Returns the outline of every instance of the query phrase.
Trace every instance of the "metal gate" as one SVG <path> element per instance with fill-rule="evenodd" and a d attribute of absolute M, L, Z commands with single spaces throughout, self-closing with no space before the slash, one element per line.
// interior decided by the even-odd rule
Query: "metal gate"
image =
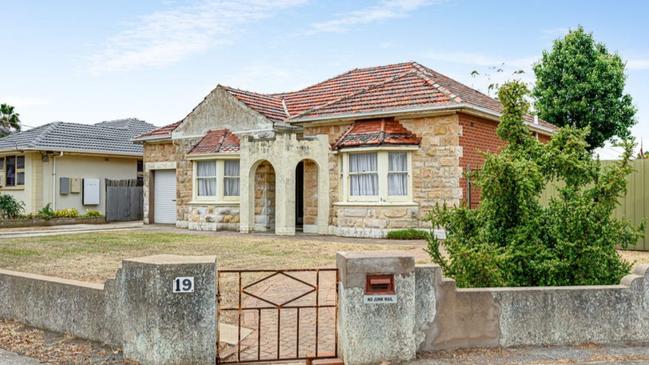
<path fill-rule="evenodd" d="M 334 268 L 315 269 L 261 270 L 223 270 L 218 272 L 218 317 L 219 327 L 217 343 L 218 352 L 217 363 L 263 362 L 326 358 L 337 358 L 337 337 L 338 270 Z"/>
<path fill-rule="evenodd" d="M 113 180 L 105 179 L 106 197 L 106 219 L 108 222 L 113 221 L 130 221 L 143 219 L 143 189 L 136 179 L 124 180 Z"/>

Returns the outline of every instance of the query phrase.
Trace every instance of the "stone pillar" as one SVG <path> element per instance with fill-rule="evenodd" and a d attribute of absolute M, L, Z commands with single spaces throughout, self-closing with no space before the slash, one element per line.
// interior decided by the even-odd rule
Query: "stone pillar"
<path fill-rule="evenodd" d="M 114 315 L 122 317 L 122 337 L 124 356 L 145 365 L 161 365 L 184 364 L 201 365 L 214 364 L 216 357 L 217 326 L 216 309 L 216 258 L 212 256 L 192 256 L 159 255 L 154 256 L 124 260 L 115 282 L 117 297 L 113 307 Z M 174 280 L 180 277 L 193 279 L 193 292 L 174 293 Z"/>
<path fill-rule="evenodd" d="M 376 364 L 386 361 L 400 362 L 414 359 L 416 354 L 415 323 L 415 272 L 414 257 L 406 254 L 391 252 L 338 252 L 337 257 L 337 267 L 340 273 L 339 300 L 339 344 L 340 352 L 346 365 Z M 394 275 L 395 298 L 391 301 L 370 303 L 371 297 L 366 297 L 365 288 L 367 274 L 385 274 Z"/>
<path fill-rule="evenodd" d="M 249 149 L 250 145 L 250 136 L 243 136 L 240 140 L 240 214 L 240 233 L 251 233 L 254 229 L 254 189 L 256 166 L 253 166 L 253 162 L 251 161 Z"/>
<path fill-rule="evenodd" d="M 275 169 L 275 229 L 275 234 L 280 235 L 295 235 L 295 172 L 297 162 L 295 156 L 278 156 L 272 162 Z M 293 144 L 297 144 L 296 134 L 283 134 L 276 134 L 276 143 L 281 146 Z"/>

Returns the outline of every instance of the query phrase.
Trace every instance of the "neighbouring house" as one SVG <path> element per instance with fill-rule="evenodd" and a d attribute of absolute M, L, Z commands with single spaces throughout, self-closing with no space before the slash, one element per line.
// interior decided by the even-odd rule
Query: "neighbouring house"
<path fill-rule="evenodd" d="M 273 231 L 277 234 L 291 235 L 298 231 L 349 236 L 382 237 L 391 229 L 410 227 L 428 227 L 422 219 L 435 203 L 462 204 L 470 194 L 472 206 L 479 202 L 479 190 L 467 187 L 463 170 L 480 168 L 483 162 L 482 151 L 497 151 L 503 144 L 495 132 L 502 108 L 498 101 L 415 62 L 355 69 L 296 92 L 264 94 L 219 85 L 182 120 L 139 136 L 134 141 L 144 144 L 145 185 L 144 223 L 168 223 L 195 230 Z M 556 129 L 553 125 L 530 117 L 526 124 L 537 138 L 546 142 Z"/>
<path fill-rule="evenodd" d="M 10 135 L 0 139 L 0 193 L 11 195 L 24 203 L 26 213 L 35 213 L 49 203 L 52 209 L 75 208 L 82 214 L 89 210 L 96 210 L 105 213 L 105 179 L 118 180 L 143 178 L 143 147 L 131 141 L 133 137 L 154 129 L 153 125 L 137 119 L 125 119 L 98 123 L 93 125 L 59 122 L 54 122 L 35 128 Z"/>

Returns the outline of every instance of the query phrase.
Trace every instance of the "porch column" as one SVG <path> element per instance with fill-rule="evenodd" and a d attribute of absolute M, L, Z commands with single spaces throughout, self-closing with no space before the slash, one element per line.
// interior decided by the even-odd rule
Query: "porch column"
<path fill-rule="evenodd" d="M 275 197 L 276 201 L 275 210 L 275 234 L 280 235 L 295 235 L 295 183 L 295 167 L 297 163 L 294 164 L 290 161 L 277 161 L 278 168 L 275 171 L 276 180 Z"/>
<path fill-rule="evenodd" d="M 251 161 L 249 149 L 250 143 L 250 137 L 247 136 L 240 139 L 240 223 L 240 233 L 251 233 L 254 229 L 254 206 L 253 208 L 254 196 L 255 170 L 252 165 L 253 161 Z"/>
<path fill-rule="evenodd" d="M 318 173 L 318 208 L 316 224 L 317 224 L 317 229 L 319 234 L 328 234 L 330 205 L 330 190 L 329 157 L 329 148 L 328 137 L 325 135 L 317 135 L 318 145 L 321 151 L 317 152 Z"/>

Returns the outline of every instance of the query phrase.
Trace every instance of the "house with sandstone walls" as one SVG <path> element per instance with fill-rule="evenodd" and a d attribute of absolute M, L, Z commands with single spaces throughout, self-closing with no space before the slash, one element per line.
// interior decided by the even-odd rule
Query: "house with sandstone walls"
<path fill-rule="evenodd" d="M 363 237 L 384 237 L 389 230 L 410 227 L 426 227 L 423 217 L 436 203 L 461 204 L 470 195 L 472 204 L 479 203 L 479 190 L 468 188 L 462 172 L 482 166 L 484 151 L 496 152 L 503 144 L 495 132 L 502 108 L 498 101 L 418 63 L 410 62 L 376 67 L 354 69 L 298 91 L 272 94 L 264 94 L 218 85 L 182 120 L 136 137 L 135 142 L 144 144 L 144 223 L 166 223 L 193 230 L 271 231 L 280 235 L 293 235 L 297 232 Z M 556 129 L 553 125 L 530 117 L 526 124 L 537 138 L 546 142 Z"/>

